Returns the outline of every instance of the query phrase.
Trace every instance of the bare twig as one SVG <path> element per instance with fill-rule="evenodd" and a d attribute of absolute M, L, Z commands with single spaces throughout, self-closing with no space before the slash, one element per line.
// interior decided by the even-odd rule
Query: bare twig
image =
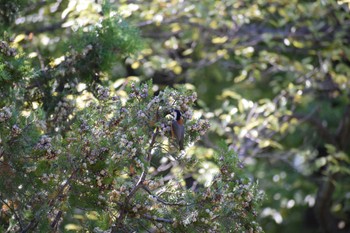
<path fill-rule="evenodd" d="M 166 201 L 158 196 L 152 193 L 150 189 L 147 186 L 143 185 L 142 188 L 153 197 L 159 202 L 165 205 L 176 206 L 189 206 L 190 204 L 175 203 L 171 203 Z"/>
<path fill-rule="evenodd" d="M 154 221 L 159 222 L 169 223 L 173 223 L 174 221 L 172 219 L 168 219 L 155 217 L 145 214 L 141 216 L 143 217 L 143 218 Z"/>
<path fill-rule="evenodd" d="M 39 223 L 37 219 L 33 219 L 21 232 L 21 233 L 25 233 L 30 232 L 35 229 L 38 224 Z"/>
<path fill-rule="evenodd" d="M 15 218 L 19 224 L 20 230 L 23 230 L 22 220 L 21 219 L 17 213 L 14 208 L 12 208 L 0 195 L 0 201 L 14 214 Z"/>
<path fill-rule="evenodd" d="M 58 211 L 58 212 L 54 220 L 51 224 L 51 228 L 54 229 L 56 229 L 58 225 L 58 223 L 61 217 L 63 212 L 62 211 Z"/>
<path fill-rule="evenodd" d="M 121 206 L 121 209 L 119 217 L 118 216 L 116 227 L 112 229 L 112 232 L 116 232 L 116 230 L 122 227 L 122 222 L 124 218 L 128 211 L 127 209 L 129 206 L 130 199 L 133 198 L 136 192 L 143 186 L 143 182 L 145 181 L 148 171 L 148 170 L 144 169 L 138 181 L 134 187 L 130 192 L 128 196 L 125 198 L 124 202 Z M 158 127 L 155 132 L 153 132 L 150 144 L 147 155 L 147 161 L 149 164 L 152 158 L 152 150 L 156 141 L 156 137 L 158 136 L 159 131 Z"/>
<path fill-rule="evenodd" d="M 290 116 L 290 119 L 293 118 L 299 119 L 300 123 L 306 122 L 308 123 L 316 129 L 319 134 L 325 141 L 334 145 L 337 145 L 335 139 L 334 135 L 324 126 L 320 120 L 315 118 L 314 114 L 318 112 L 317 111 L 319 107 L 317 106 L 308 114 L 307 115 L 299 114 L 295 113 Z"/>

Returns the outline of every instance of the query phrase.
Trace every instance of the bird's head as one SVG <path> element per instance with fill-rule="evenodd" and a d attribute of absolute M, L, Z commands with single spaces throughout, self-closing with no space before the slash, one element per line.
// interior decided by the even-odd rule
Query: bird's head
<path fill-rule="evenodd" d="M 181 119 L 182 115 L 180 111 L 176 109 L 173 110 L 174 118 L 175 120 L 179 121 Z"/>

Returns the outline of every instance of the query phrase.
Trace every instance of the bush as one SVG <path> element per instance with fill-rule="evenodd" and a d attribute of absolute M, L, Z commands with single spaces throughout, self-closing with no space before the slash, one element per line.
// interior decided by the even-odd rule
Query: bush
<path fill-rule="evenodd" d="M 58 134 L 46 135 L 44 122 L 34 113 L 27 117 L 20 116 L 12 107 L 3 107 L 0 113 L 1 151 L 2 165 L 1 190 L 7 190 L 1 194 L 2 209 L 1 226 L 11 231 L 36 230 L 43 232 L 61 228 L 78 230 L 124 232 L 155 230 L 162 232 L 196 232 L 200 230 L 207 232 L 239 232 L 243 231 L 260 232 L 261 228 L 254 220 L 257 214 L 256 207 L 261 197 L 256 188 L 243 173 L 236 155 L 231 151 L 227 151 L 225 145 L 213 158 L 219 169 L 214 179 L 206 186 L 201 185 L 194 189 L 187 188 L 184 179 L 185 172 L 175 173 L 175 171 L 183 171 L 185 167 L 194 167 L 198 161 L 192 157 L 186 155 L 185 151 L 180 152 L 170 135 L 172 109 L 180 109 L 186 119 L 185 145 L 195 142 L 209 128 L 208 121 L 201 119 L 192 119 L 192 107 L 197 94 L 167 89 L 154 96 L 151 90 L 151 84 L 144 84 L 140 86 L 131 85 L 128 97 L 124 102 L 118 95 L 110 97 L 107 89 L 99 87 L 99 100 L 91 101 L 90 106 L 77 113 L 70 130 L 64 135 Z M 172 167 L 164 173 L 163 167 Z"/>
<path fill-rule="evenodd" d="M 50 57 L 51 48 L 30 51 L 24 45 L 30 42 L 32 36 L 23 34 L 13 35 L 8 31 L 1 33 L 9 36 L 0 43 L 0 149 L 0 232 L 55 232 L 68 231 L 113 232 L 258 232 L 262 231 L 256 221 L 258 204 L 263 196 L 255 183 L 246 176 L 243 168 L 236 155 L 223 144 L 209 159 L 214 168 L 212 176 L 200 182 L 191 176 L 202 162 L 193 152 L 187 153 L 190 147 L 204 135 L 209 128 L 208 120 L 193 116 L 193 106 L 197 97 L 194 91 L 167 88 L 153 93 L 152 83 L 128 84 L 129 78 L 117 91 L 109 87 L 117 80 L 112 71 L 117 60 L 121 61 L 141 47 L 139 33 L 119 19 L 106 14 L 96 25 L 85 25 L 75 33 L 71 32 L 71 41 L 52 47 L 65 49 L 62 54 L 55 54 L 56 60 Z M 180 151 L 170 133 L 174 109 L 181 110 L 185 119 L 185 150 Z M 9 18 L 5 28 L 21 8 L 16 9 Z M 34 61 L 31 56 L 38 57 Z"/>

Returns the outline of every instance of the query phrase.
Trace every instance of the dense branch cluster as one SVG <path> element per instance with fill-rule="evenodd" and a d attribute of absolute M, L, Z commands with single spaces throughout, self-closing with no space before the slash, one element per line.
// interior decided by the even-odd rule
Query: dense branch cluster
<path fill-rule="evenodd" d="M 17 221 L 7 226 L 14 231 L 56 229 L 69 225 L 80 212 L 95 214 L 97 218 L 92 220 L 83 216 L 83 227 L 94 231 L 129 232 L 139 229 L 150 230 L 155 228 L 159 232 L 177 231 L 202 229 L 208 232 L 219 232 L 224 229 L 236 232 L 243 230 L 254 232 L 262 231 L 258 224 L 251 220 L 258 216 L 255 209 L 261 196 L 254 185 L 238 171 L 236 156 L 222 148 L 222 154 L 214 157 L 214 161 L 220 169 L 215 178 L 209 185 L 189 190 L 184 183 L 185 173 L 175 174 L 179 169 L 184 171 L 185 167 L 196 162 L 184 152 L 180 153 L 170 133 L 173 109 L 178 109 L 184 112 L 186 131 L 185 144 L 189 145 L 199 139 L 209 128 L 208 120 L 192 118 L 192 106 L 196 98 L 196 93 L 166 89 L 154 96 L 151 90 L 152 84 L 137 85 L 132 83 L 127 99 L 102 94 L 100 100 L 92 101 L 88 107 L 77 113 L 76 121 L 71 124 L 71 130 L 66 131 L 65 135 L 40 135 L 40 124 L 36 124 L 35 114 L 29 118 L 33 119 L 29 127 L 22 122 L 12 123 L 17 117 L 8 106 L 1 109 L 1 164 L 7 166 L 12 175 L 8 175 L 7 182 L 2 181 L 1 186 L 7 191 L 1 194 L 1 201 L 3 205 L 1 221 L 4 225 L 13 215 Z M 28 127 L 36 128 L 37 133 L 30 143 L 26 140 Z M 104 93 L 104 89 L 98 88 L 97 93 Z M 234 226 L 222 223 L 232 221 Z M 26 120 L 19 115 L 17 121 Z M 10 154 L 14 149 L 16 156 Z M 165 166 L 169 167 L 165 170 L 161 170 Z M 12 132 L 6 135 L 6 130 Z"/>
<path fill-rule="evenodd" d="M 63 231 L 117 232 L 259 232 L 257 206 L 261 196 L 252 177 L 258 177 L 269 198 L 264 199 L 259 221 L 266 232 L 347 232 L 349 228 L 349 137 L 350 133 L 349 80 L 349 4 L 345 1 L 285 1 L 177 0 L 167 1 L 149 0 L 127 1 L 62 0 L 58 1 L 26 0 L 0 1 L 0 231 L 44 232 Z M 180 151 L 171 135 L 172 113 L 174 109 L 180 110 L 185 122 L 185 150 Z M 237 156 L 245 163 L 245 167 L 237 160 Z"/>

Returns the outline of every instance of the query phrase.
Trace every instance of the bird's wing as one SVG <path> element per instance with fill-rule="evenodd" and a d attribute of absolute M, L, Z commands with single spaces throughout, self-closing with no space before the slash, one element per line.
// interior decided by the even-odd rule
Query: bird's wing
<path fill-rule="evenodd" d="M 179 140 L 179 144 L 180 150 L 183 150 L 184 148 L 184 133 L 185 129 L 183 125 L 180 125 L 180 131 L 181 135 L 183 135 L 181 139 Z"/>
<path fill-rule="evenodd" d="M 181 131 L 180 133 L 180 129 L 179 125 L 176 120 L 173 120 L 172 123 L 172 136 L 176 138 L 177 139 L 179 138 Z"/>
<path fill-rule="evenodd" d="M 177 137 L 176 138 L 176 140 L 181 150 L 183 149 L 184 140 L 183 139 L 184 131 L 185 129 L 183 125 L 178 124 L 176 120 L 173 120 L 172 124 L 173 136 Z"/>

